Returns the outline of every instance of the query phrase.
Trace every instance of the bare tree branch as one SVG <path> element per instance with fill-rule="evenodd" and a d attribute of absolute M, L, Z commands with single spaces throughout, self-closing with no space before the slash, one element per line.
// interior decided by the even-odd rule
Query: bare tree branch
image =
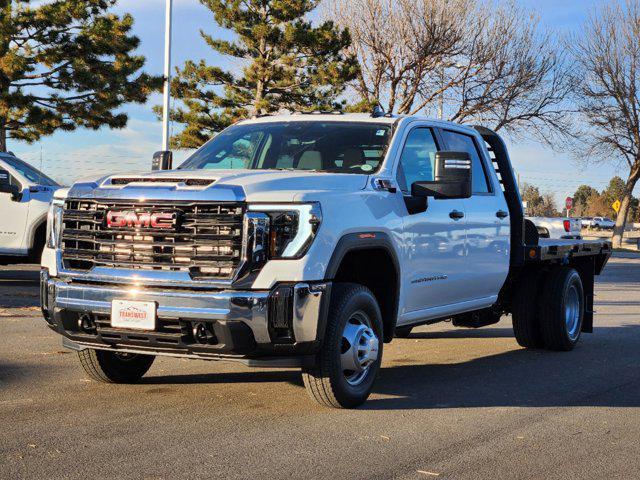
<path fill-rule="evenodd" d="M 348 27 L 353 39 L 352 49 L 360 61 L 361 73 L 353 89 L 363 104 L 382 103 L 390 112 L 415 114 L 421 112 L 433 114 L 435 110 L 444 110 L 443 117 L 458 122 L 478 122 L 513 134 L 534 135 L 551 144 L 555 139 L 572 134 L 567 119 L 569 112 L 565 99 L 571 88 L 570 66 L 565 54 L 556 50 L 557 42 L 550 33 L 542 31 L 536 16 L 510 2 L 497 3 L 474 0 L 328 0 L 324 13 L 343 27 Z"/>
<path fill-rule="evenodd" d="M 640 176 L 640 100 L 638 93 L 640 80 L 638 73 L 640 66 L 640 0 L 620 0 L 611 5 L 606 5 L 595 11 L 585 23 L 580 33 L 571 42 L 573 53 L 577 59 L 577 77 L 579 84 L 575 100 L 587 127 L 582 136 L 581 152 L 588 161 L 626 162 L 629 172 L 615 225 L 613 238 L 614 246 L 620 246 L 631 204 L 633 190 Z"/>

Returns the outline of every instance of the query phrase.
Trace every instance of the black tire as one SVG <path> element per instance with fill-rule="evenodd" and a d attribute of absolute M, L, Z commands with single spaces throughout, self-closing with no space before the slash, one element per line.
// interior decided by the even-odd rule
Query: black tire
<path fill-rule="evenodd" d="M 375 297 L 370 290 L 361 285 L 344 283 L 332 286 L 331 298 L 324 340 L 314 368 L 303 369 L 303 380 L 308 393 L 312 398 L 322 405 L 335 408 L 354 408 L 364 403 L 369 396 L 380 367 L 383 350 L 383 329 L 381 313 Z M 371 363 L 361 381 L 358 385 L 352 385 L 348 382 L 341 365 L 341 350 L 343 346 L 342 337 L 345 326 L 354 316 L 365 314 L 370 323 L 370 327 L 378 338 L 378 350 L 377 359 Z"/>
<path fill-rule="evenodd" d="M 46 223 L 36 229 L 34 236 L 32 248 L 30 250 L 28 254 L 27 262 L 33 264 L 40 264 L 44 247 L 46 242 Z"/>
<path fill-rule="evenodd" d="M 155 356 L 138 354 L 132 354 L 118 353 L 101 350 L 87 349 L 78 352 L 78 356 L 81 364 L 85 371 L 91 379 L 106 383 L 137 383 L 149 369 L 155 359 Z"/>
<path fill-rule="evenodd" d="M 394 335 L 394 337 L 399 338 L 408 338 L 414 328 L 411 326 L 404 326 L 402 327 L 396 327 Z"/>
<path fill-rule="evenodd" d="M 579 274 L 575 269 L 568 267 L 559 267 L 551 270 L 544 279 L 539 299 L 540 311 L 540 321 L 542 337 L 546 347 L 551 350 L 562 351 L 571 351 L 579 341 L 584 315 L 584 293 L 582 284 Z M 568 311 L 575 312 L 576 317 L 573 328 L 569 328 L 567 320 Z M 570 308 L 575 303 L 575 310 Z"/>
<path fill-rule="evenodd" d="M 519 282 L 513 298 L 512 309 L 512 321 L 515 338 L 520 346 L 531 349 L 539 349 L 545 346 L 542 335 L 539 319 L 539 308 L 538 301 L 541 284 L 541 273 L 536 271 L 532 271 L 525 273 Z"/>

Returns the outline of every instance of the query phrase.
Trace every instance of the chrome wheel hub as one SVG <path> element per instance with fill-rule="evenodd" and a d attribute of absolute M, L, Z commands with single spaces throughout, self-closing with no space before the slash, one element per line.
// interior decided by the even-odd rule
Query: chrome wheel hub
<path fill-rule="evenodd" d="M 363 382 L 367 375 L 372 364 L 378 359 L 379 343 L 378 338 L 372 328 L 368 316 L 362 312 L 356 312 L 345 325 L 342 335 L 341 344 L 341 367 L 346 380 L 350 385 L 357 385 Z"/>
<path fill-rule="evenodd" d="M 570 339 L 573 341 L 578 337 L 580 324 L 580 297 L 575 286 L 571 286 L 567 293 L 565 301 L 565 318 L 567 333 Z"/>

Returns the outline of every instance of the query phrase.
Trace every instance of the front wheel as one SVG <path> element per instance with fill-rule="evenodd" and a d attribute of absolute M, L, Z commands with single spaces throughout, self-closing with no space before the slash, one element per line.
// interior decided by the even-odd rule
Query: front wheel
<path fill-rule="evenodd" d="M 155 357 L 150 355 L 134 354 L 121 352 L 113 352 L 101 350 L 88 349 L 77 352 L 81 364 L 87 374 L 91 379 L 106 383 L 137 383 L 149 369 L 154 361 Z"/>
<path fill-rule="evenodd" d="M 380 309 L 374 296 L 366 287 L 355 284 L 335 284 L 332 289 L 328 320 L 323 343 L 315 367 L 303 370 L 303 380 L 308 393 L 314 400 L 323 405 L 336 408 L 354 408 L 364 403 L 370 394 L 381 363 L 383 348 L 383 329 Z"/>

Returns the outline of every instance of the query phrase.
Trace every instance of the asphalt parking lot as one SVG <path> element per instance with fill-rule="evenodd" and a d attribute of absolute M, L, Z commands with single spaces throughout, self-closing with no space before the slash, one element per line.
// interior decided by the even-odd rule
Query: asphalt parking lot
<path fill-rule="evenodd" d="M 368 403 L 357 411 L 324 410 L 307 398 L 298 372 L 278 370 L 252 370 L 236 364 L 170 359 L 158 359 L 141 385 L 103 385 L 86 380 L 74 354 L 61 348 L 59 337 L 44 326 L 37 308 L 37 269 L 32 267 L 3 267 L 0 271 L 0 478 L 136 478 L 159 479 L 194 478 L 252 479 L 262 478 L 445 479 L 510 478 L 583 479 L 638 478 L 640 472 L 640 258 L 613 258 L 597 284 L 595 334 L 585 335 L 577 349 L 569 353 L 526 351 L 519 348 L 512 336 L 509 317 L 493 327 L 477 330 L 454 329 L 447 324 L 418 328 L 409 339 L 399 339 L 386 346 L 381 376 Z"/>

